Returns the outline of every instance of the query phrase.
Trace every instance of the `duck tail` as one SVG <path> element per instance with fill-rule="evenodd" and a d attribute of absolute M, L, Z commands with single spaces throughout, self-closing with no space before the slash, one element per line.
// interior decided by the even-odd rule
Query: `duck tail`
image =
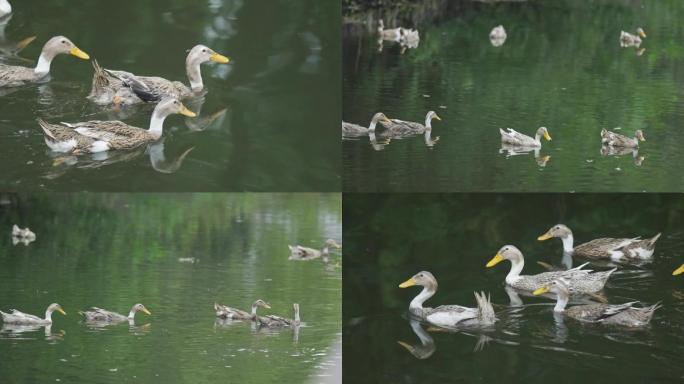
<path fill-rule="evenodd" d="M 51 125 L 42 119 L 40 118 L 35 119 L 42 129 L 45 136 L 50 139 L 54 141 L 56 139 L 53 133 L 52 133 L 50 129 Z"/>
<path fill-rule="evenodd" d="M 491 299 L 490 295 L 485 294 L 483 290 L 480 292 L 473 292 L 478 306 L 478 319 L 481 323 L 486 324 L 494 324 L 496 320 L 494 309 L 491 303 Z"/>
<path fill-rule="evenodd" d="M 105 69 L 101 67 L 96 59 L 92 59 L 92 64 L 94 71 L 92 85 L 92 89 L 94 93 L 98 89 L 107 88 L 110 84 L 109 77 Z"/>

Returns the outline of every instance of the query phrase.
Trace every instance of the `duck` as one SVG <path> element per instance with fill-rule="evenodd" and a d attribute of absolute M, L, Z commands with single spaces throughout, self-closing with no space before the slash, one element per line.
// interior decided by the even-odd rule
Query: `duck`
<path fill-rule="evenodd" d="M 567 280 L 561 278 L 553 281 L 539 288 L 532 293 L 535 295 L 540 295 L 549 292 L 555 293 L 557 297 L 557 301 L 553 312 L 560 313 L 574 319 L 584 322 L 631 327 L 639 327 L 648 325 L 652 318 L 655 311 L 662 306 L 660 303 L 645 307 L 635 307 L 636 301 L 620 304 L 591 304 L 574 306 L 566 309 L 569 300 L 570 294 L 569 284 Z"/>
<path fill-rule="evenodd" d="M 354 137 L 365 136 L 375 132 L 376 126 L 378 122 L 383 122 L 391 125 L 391 121 L 383 112 L 378 112 L 373 116 L 368 128 L 355 124 L 349 123 L 342 121 L 342 135 L 346 137 Z"/>
<path fill-rule="evenodd" d="M 294 302 L 293 307 L 294 317 L 290 319 L 274 315 L 260 316 L 257 317 L 257 321 L 259 326 L 264 326 L 269 328 L 290 327 L 298 327 L 301 323 L 299 308 L 299 304 Z"/>
<path fill-rule="evenodd" d="M 497 321 L 490 297 L 483 292 L 474 292 L 475 297 L 477 304 L 477 308 L 471 308 L 458 305 L 444 305 L 434 308 L 424 308 L 423 303 L 435 294 L 438 286 L 437 281 L 433 274 L 427 271 L 421 271 L 399 285 L 400 288 L 406 288 L 414 286 L 423 286 L 422 291 L 409 303 L 409 312 L 414 316 L 424 321 L 439 327 L 482 326 L 488 326 L 493 324 Z"/>
<path fill-rule="evenodd" d="M 635 137 L 631 138 L 602 128 L 601 134 L 602 144 L 610 146 L 620 147 L 627 148 L 639 148 L 639 141 L 646 141 L 644 136 L 642 130 L 637 130 L 635 133 Z"/>
<path fill-rule="evenodd" d="M 1 18 L 12 13 L 12 7 L 8 0 L 0 0 L 0 18 Z"/>
<path fill-rule="evenodd" d="M 394 134 L 422 134 L 431 129 L 431 121 L 434 119 L 441 121 L 441 118 L 433 111 L 429 111 L 426 115 L 424 125 L 419 123 L 400 120 L 398 119 L 391 119 L 388 121 L 381 120 L 380 123 L 388 131 Z"/>
<path fill-rule="evenodd" d="M 559 271 L 545 272 L 534 275 L 521 275 L 524 265 L 524 258 L 522 252 L 516 247 L 512 245 L 504 245 L 486 265 L 488 269 L 505 260 L 511 261 L 511 269 L 505 279 L 506 284 L 514 288 L 526 291 L 533 291 L 554 280 L 562 277 L 570 280 L 570 288 L 572 293 L 577 294 L 592 294 L 601 291 L 609 277 L 617 268 L 606 271 L 598 272 L 581 269 L 589 263 L 583 264 L 577 267 L 564 271 Z"/>
<path fill-rule="evenodd" d="M 14 309 L 11 310 L 12 313 L 7 313 L 0 311 L 0 315 L 2 315 L 3 321 L 6 324 L 38 325 L 48 325 L 52 324 L 52 313 L 56 311 L 63 315 L 67 315 L 60 305 L 56 303 L 53 303 L 48 306 L 45 313 L 45 318 L 43 319 L 34 315 L 24 313 Z"/>
<path fill-rule="evenodd" d="M 172 97 L 183 99 L 203 92 L 204 86 L 201 74 L 200 65 L 207 62 L 215 62 L 221 64 L 226 64 L 230 62 L 229 58 L 218 53 L 204 45 L 196 45 L 189 52 L 186 58 L 186 71 L 189 81 L 189 86 L 177 81 L 172 81 L 159 77 L 139 76 L 127 71 L 103 69 L 94 59 L 93 64 L 94 72 L 91 90 L 88 98 L 97 104 L 102 105 L 115 104 L 115 101 L 122 102 L 128 105 L 143 102 L 157 103 L 165 98 Z M 115 99 L 116 95 L 120 97 Z"/>
<path fill-rule="evenodd" d="M 507 38 L 507 34 L 503 25 L 498 25 L 491 30 L 489 36 L 490 40 L 504 40 Z"/>
<path fill-rule="evenodd" d="M 305 260 L 310 260 L 315 259 L 328 254 L 330 248 L 335 248 L 339 249 L 342 247 L 336 241 L 332 239 L 328 239 L 324 244 L 321 250 L 305 247 L 298 245 L 288 245 L 291 254 L 290 259 Z"/>
<path fill-rule="evenodd" d="M 384 22 L 381 18 L 378 22 L 378 29 L 377 27 L 378 34 L 383 40 L 387 40 L 398 41 L 402 38 L 402 28 L 386 29 L 384 27 Z"/>
<path fill-rule="evenodd" d="M 621 30 L 620 37 L 620 42 L 622 47 L 639 47 L 642 42 L 642 39 L 645 39 L 647 36 L 642 27 L 636 29 L 636 34 L 631 34 L 627 32 Z"/>
<path fill-rule="evenodd" d="M 539 148 L 541 147 L 541 137 L 548 141 L 552 140 L 547 128 L 545 127 L 541 127 L 537 130 L 534 138 L 531 137 L 518 132 L 508 127 L 507 130 L 499 129 L 501 136 L 501 141 L 506 144 L 524 147 Z"/>
<path fill-rule="evenodd" d="M 560 238 L 563 244 L 563 249 L 565 253 L 570 253 L 577 256 L 594 259 L 609 259 L 614 261 L 647 260 L 652 258 L 655 248 L 656 243 L 662 233 L 659 233 L 652 237 L 647 239 L 633 238 L 598 238 L 582 244 L 574 246 L 574 239 L 572 231 L 565 224 L 557 224 L 552 227 L 545 233 L 537 238 L 540 242 L 553 238 Z"/>
<path fill-rule="evenodd" d="M 673 271 L 672 274 L 674 276 L 680 275 L 680 274 L 684 273 L 684 264 L 682 264 L 682 265 Z"/>
<path fill-rule="evenodd" d="M 261 299 L 258 299 L 252 304 L 251 309 L 251 313 L 235 308 L 215 303 L 214 302 L 214 307 L 217 317 L 222 319 L 243 320 L 252 320 L 256 319 L 257 315 L 257 308 L 260 307 L 270 309 L 271 307 L 269 304 Z"/>
<path fill-rule="evenodd" d="M 148 315 L 152 315 L 143 304 L 138 303 L 133 305 L 129 312 L 128 316 L 96 307 L 91 307 L 91 309 L 87 311 L 79 311 L 79 314 L 83 315 L 86 321 L 93 322 L 114 322 L 133 321 L 137 312 L 142 312 Z"/>
<path fill-rule="evenodd" d="M 18 87 L 39 82 L 47 78 L 50 72 L 51 63 L 55 57 L 61 54 L 68 54 L 86 60 L 90 58 L 88 54 L 79 49 L 72 41 L 63 36 L 57 36 L 50 39 L 44 46 L 35 68 L 0 64 L 0 88 L 7 87 Z"/>
<path fill-rule="evenodd" d="M 138 128 L 119 121 L 92 121 L 73 123 L 50 124 L 41 119 L 36 120 L 43 130 L 45 141 L 49 148 L 55 152 L 70 153 L 98 153 L 113 150 L 129 150 L 134 149 L 142 145 L 154 142 L 160 139 L 162 135 L 164 121 L 170 114 L 180 114 L 190 117 L 196 116 L 196 114 L 188 110 L 178 99 L 168 98 L 159 103 L 153 111 L 149 129 Z"/>
<path fill-rule="evenodd" d="M 12 237 L 15 238 L 21 239 L 25 239 L 29 241 L 33 241 L 37 238 L 36 237 L 35 233 L 31 231 L 28 227 L 22 229 L 15 224 L 12 229 Z"/>

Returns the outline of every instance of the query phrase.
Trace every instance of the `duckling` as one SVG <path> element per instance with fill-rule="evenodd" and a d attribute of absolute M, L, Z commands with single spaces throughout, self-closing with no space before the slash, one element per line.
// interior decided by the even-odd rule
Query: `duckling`
<path fill-rule="evenodd" d="M 5 87 L 17 87 L 38 82 L 47 78 L 49 74 L 52 61 L 57 55 L 64 54 L 69 54 L 82 59 L 88 60 L 90 56 L 77 47 L 67 38 L 63 36 L 56 36 L 51 39 L 45 44 L 43 48 L 37 64 L 35 68 L 0 64 L 0 88 Z"/>

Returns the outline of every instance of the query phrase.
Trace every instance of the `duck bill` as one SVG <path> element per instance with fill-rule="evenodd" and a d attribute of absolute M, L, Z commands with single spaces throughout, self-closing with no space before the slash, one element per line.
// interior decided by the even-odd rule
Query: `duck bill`
<path fill-rule="evenodd" d="M 151 315 L 151 312 L 149 311 L 145 308 L 143 308 L 142 311 L 144 313 L 147 315 Z"/>
<path fill-rule="evenodd" d="M 417 285 L 415 279 L 411 278 L 407 280 L 399 285 L 400 288 L 406 288 Z"/>
<path fill-rule="evenodd" d="M 36 39 L 36 36 L 32 36 L 24 39 L 17 43 L 16 47 L 18 48 L 16 49 L 22 50 L 23 49 Z"/>
<path fill-rule="evenodd" d="M 681 266 L 674 271 L 673 271 L 672 275 L 674 276 L 679 275 L 683 273 L 684 273 L 684 264 L 681 265 Z"/>
<path fill-rule="evenodd" d="M 639 34 L 641 38 L 645 38 L 647 37 L 646 33 L 642 30 L 641 31 L 640 29 Z"/>
<path fill-rule="evenodd" d="M 487 268 L 493 267 L 505 259 L 503 257 L 500 253 L 497 253 L 486 265 Z"/>
<path fill-rule="evenodd" d="M 271 308 L 270 304 L 266 303 L 264 304 L 264 308 L 268 309 L 272 309 Z"/>
<path fill-rule="evenodd" d="M 436 119 L 440 121 L 442 120 L 439 116 L 435 114 L 434 117 L 434 119 Z"/>
<path fill-rule="evenodd" d="M 412 353 L 414 352 L 415 348 L 411 345 L 407 343 L 402 341 L 398 341 L 397 343 L 403 347 L 408 351 Z"/>
<path fill-rule="evenodd" d="M 553 237 L 549 232 L 546 232 L 546 233 L 542 235 L 537 238 L 538 241 L 544 241 L 549 239 Z"/>
<path fill-rule="evenodd" d="M 61 308 L 57 308 L 56 311 L 57 311 L 63 315 L 67 316 L 66 315 L 66 312 Z"/>
<path fill-rule="evenodd" d="M 228 57 L 221 55 L 217 53 L 213 53 L 210 57 L 210 59 L 211 61 L 223 64 L 226 64 L 230 62 L 230 60 Z"/>
<path fill-rule="evenodd" d="M 183 105 L 182 104 L 180 111 L 178 112 L 182 115 L 189 117 L 194 117 L 198 116 L 193 112 L 188 109 Z"/>
<path fill-rule="evenodd" d="M 69 54 L 70 54 L 76 57 L 86 60 L 90 59 L 90 56 L 86 53 L 81 50 L 77 47 L 73 47 L 70 51 Z"/>
<path fill-rule="evenodd" d="M 544 137 L 547 141 L 551 141 L 552 139 L 549 133 L 547 132 L 544 133 Z"/>
<path fill-rule="evenodd" d="M 549 288 L 547 287 L 541 287 L 539 288 L 533 292 L 533 295 L 537 296 L 548 292 L 549 290 Z"/>

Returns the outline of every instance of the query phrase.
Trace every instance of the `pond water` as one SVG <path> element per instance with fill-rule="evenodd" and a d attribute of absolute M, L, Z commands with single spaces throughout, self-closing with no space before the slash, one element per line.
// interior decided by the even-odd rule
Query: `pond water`
<path fill-rule="evenodd" d="M 38 37 L 16 57 L 0 56 L 0 61 L 33 67 L 45 41 L 55 35 L 65 35 L 104 67 L 188 82 L 185 69 L 186 51 L 200 42 L 232 59 L 228 65 L 212 63 L 201 66 L 207 93 L 201 98 L 185 102 L 191 110 L 201 112 L 196 120 L 173 116 L 165 122 L 163 142 L 134 152 L 114 152 L 106 156 L 59 156 L 49 151 L 35 119 L 39 117 L 51 122 L 119 119 L 139 127 L 148 128 L 153 106 L 131 107 L 116 111 L 95 106 L 85 98 L 89 94 L 93 70 L 90 62 L 67 56 L 56 57 L 51 69 L 52 80 L 48 83 L 21 89 L 0 95 L 0 151 L 4 154 L 0 169 L 0 186 L 3 190 L 116 191 L 339 191 L 340 159 L 339 140 L 335 131 L 340 112 L 340 30 L 329 27 L 339 20 L 340 4 L 313 0 L 293 1 L 156 0 L 138 1 L 128 4 L 100 1 L 57 1 L 23 0 L 14 4 L 14 13 L 0 33 L 0 49 L 32 35 Z"/>
<path fill-rule="evenodd" d="M 684 279 L 670 275 L 684 260 L 684 197 L 671 195 L 398 195 L 350 195 L 344 197 L 344 231 L 345 259 L 343 296 L 344 380 L 361 383 L 387 382 L 404 383 L 433 382 L 497 382 L 504 378 L 509 382 L 531 383 L 560 382 L 595 382 L 607 377 L 613 382 L 676 382 L 684 378 L 684 340 L 682 336 L 684 311 Z M 637 300 L 651 304 L 662 301 L 663 307 L 657 310 L 649 327 L 634 330 L 580 324 L 570 318 L 555 320 L 552 309 L 555 301 L 543 298 L 522 296 L 514 306 L 503 284 L 511 264 L 507 262 L 488 269 L 484 266 L 503 244 L 515 244 L 526 256 L 525 275 L 546 271 L 536 261 L 560 265 L 562 250 L 559 240 L 540 242 L 535 239 L 559 221 L 573 229 L 576 241 L 586 241 L 601 236 L 648 236 L 662 232 L 651 264 L 619 266 L 602 293 L 611 304 Z M 431 271 L 439 282 L 439 290 L 425 305 L 457 304 L 475 307 L 473 291 L 490 292 L 499 320 L 492 328 L 484 331 L 442 332 L 430 331 L 427 326 L 407 321 L 408 304 L 419 292 L 419 288 L 399 289 L 398 285 L 421 270 Z M 603 270 L 608 266 L 592 263 L 592 269 Z M 405 343 L 413 352 L 408 351 L 399 342 Z"/>
<path fill-rule="evenodd" d="M 443 121 L 434 121 L 432 137 L 440 140 L 427 146 L 422 136 L 369 144 L 368 138 L 343 141 L 344 191 L 477 191 L 682 191 L 684 179 L 671 176 L 684 159 L 679 143 L 684 140 L 682 99 L 684 59 L 681 43 L 684 33 L 680 20 L 684 17 L 684 2 L 676 0 L 652 1 L 611 0 L 581 1 L 576 0 L 491 2 L 426 0 L 415 6 L 400 6 L 379 11 L 346 12 L 343 31 L 343 120 L 367 126 L 374 113 L 381 111 L 391 118 L 423 122 L 428 111 L 435 110 Z M 540 153 L 515 154 L 501 148 L 499 129 L 509 127 L 532 136 L 539 126 L 548 127 L 553 141 L 544 141 Z M 601 151 L 600 130 L 617 128 L 632 138 L 636 129 L 642 129 L 646 140 L 637 152 L 612 153 Z M 387 27 L 401 26 L 418 28 L 421 40 L 416 48 L 406 48 L 390 41 L 378 46 L 375 22 L 382 17 Z M 633 33 L 642 26 L 648 35 L 639 48 L 621 48 L 619 38 L 621 29 Z M 489 39 L 490 30 L 501 23 L 508 31 L 505 44 L 495 47 Z"/>
<path fill-rule="evenodd" d="M 169 195 L 125 194 L 39 194 L 35 195 L 3 195 L 0 199 L 0 226 L 4 233 L 0 238 L 0 310 L 7 311 L 12 308 L 41 316 L 52 301 L 60 303 L 68 315 L 54 314 L 52 328 L 20 331 L 6 325 L 0 328 L 0 374 L 4 382 L 173 383 L 241 382 L 260 383 L 291 382 L 339 383 L 341 366 L 341 258 L 335 252 L 327 265 L 319 259 L 303 263 L 289 260 L 288 243 L 298 243 L 315 247 L 328 238 L 341 239 L 341 201 L 338 195 L 200 194 Z M 272 309 L 259 311 L 292 317 L 292 303 L 299 302 L 303 324 L 296 333 L 290 329 L 268 332 L 253 328 L 250 322 L 217 323 L 212 303 L 217 302 L 246 309 L 259 297 L 271 304 Z M 152 315 L 138 314 L 134 325 L 124 324 L 95 329 L 83 323 L 78 312 L 94 305 L 125 314 L 137 302 L 143 303 Z M 12 244 L 10 233 L 12 225 L 29 226 L 38 237 L 28 245 Z"/>

